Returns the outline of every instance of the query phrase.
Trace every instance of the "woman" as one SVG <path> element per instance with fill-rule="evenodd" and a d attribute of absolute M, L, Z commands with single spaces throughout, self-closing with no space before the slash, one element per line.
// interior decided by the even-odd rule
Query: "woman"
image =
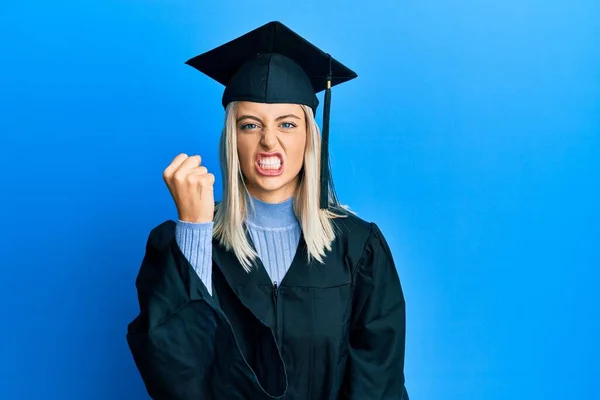
<path fill-rule="evenodd" d="M 151 232 L 137 282 L 141 314 L 129 325 L 127 339 L 150 396 L 155 399 L 285 399 L 289 400 L 362 399 L 408 399 L 404 384 L 405 304 L 401 286 L 388 245 L 376 224 L 366 222 L 341 207 L 333 193 L 327 166 L 326 131 L 322 143 L 314 116 L 318 103 L 315 92 L 326 89 L 324 131 L 328 129 L 329 87 L 357 76 L 352 72 L 281 24 L 275 21 L 187 62 L 227 86 L 222 99 L 227 114 L 221 140 L 223 200 L 215 206 L 213 194 L 214 176 L 202 165 L 200 156 L 178 155 L 164 171 L 164 178 L 178 209 L 178 222 L 166 221 Z"/>

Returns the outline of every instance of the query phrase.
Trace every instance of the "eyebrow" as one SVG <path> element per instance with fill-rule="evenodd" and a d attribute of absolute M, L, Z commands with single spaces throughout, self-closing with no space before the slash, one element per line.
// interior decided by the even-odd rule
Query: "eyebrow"
<path fill-rule="evenodd" d="M 254 120 L 260 123 L 262 123 L 261 119 L 255 116 L 251 115 L 243 115 L 239 117 L 236 119 L 237 123 L 238 123 L 243 120 L 248 119 Z M 278 121 L 289 118 L 293 118 L 298 120 L 302 119 L 294 114 L 287 114 L 276 118 L 276 121 Z"/>
<path fill-rule="evenodd" d="M 244 115 L 239 117 L 238 117 L 236 121 L 238 123 L 243 120 L 248 119 L 254 120 L 260 123 L 262 123 L 262 120 L 261 122 L 260 118 L 250 115 Z"/>
<path fill-rule="evenodd" d="M 277 118 L 276 117 L 276 121 L 283 120 L 281 119 L 294 118 L 300 120 L 300 118 L 294 114 L 287 114 L 282 116 L 281 116 Z"/>

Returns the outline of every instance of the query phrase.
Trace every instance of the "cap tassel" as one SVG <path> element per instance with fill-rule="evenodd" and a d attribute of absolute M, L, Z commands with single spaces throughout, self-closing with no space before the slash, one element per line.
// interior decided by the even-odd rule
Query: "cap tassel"
<path fill-rule="evenodd" d="M 320 209 L 328 209 L 329 203 L 329 187 L 330 179 L 329 156 L 329 148 L 328 144 L 329 140 L 329 124 L 330 116 L 331 94 L 331 82 L 332 78 L 331 65 L 331 57 L 329 57 L 329 72 L 327 76 L 327 84 L 324 96 L 323 121 L 322 141 L 321 148 L 321 168 L 320 179 L 321 183 L 320 194 Z"/>

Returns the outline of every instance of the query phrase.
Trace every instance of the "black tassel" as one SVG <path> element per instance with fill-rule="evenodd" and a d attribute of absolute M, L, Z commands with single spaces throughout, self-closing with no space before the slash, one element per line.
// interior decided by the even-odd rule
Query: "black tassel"
<path fill-rule="evenodd" d="M 323 123 L 321 151 L 320 192 L 320 209 L 328 209 L 329 201 L 329 187 L 330 179 L 329 156 L 329 128 L 330 116 L 331 94 L 331 81 L 332 77 L 331 66 L 331 55 L 329 58 L 329 72 L 327 76 L 327 84 L 324 96 Z"/>

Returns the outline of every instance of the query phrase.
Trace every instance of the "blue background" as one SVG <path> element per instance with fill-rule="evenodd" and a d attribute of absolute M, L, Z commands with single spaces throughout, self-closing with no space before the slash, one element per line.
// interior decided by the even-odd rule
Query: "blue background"
<path fill-rule="evenodd" d="M 125 328 L 137 311 L 134 283 L 150 228 L 177 215 L 162 179 L 162 170 L 178 152 L 199 153 L 218 178 L 217 141 L 222 122 L 221 87 L 183 63 L 186 59 L 278 18 L 358 72 L 360 78 L 333 90 L 332 139 L 333 172 L 340 197 L 363 217 L 378 223 L 391 244 L 404 287 L 408 308 L 406 376 L 411 399 L 600 399 L 599 357 L 600 211 L 600 2 L 595 0 L 345 1 L 102 1 L 0 2 L 0 148 L 1 186 L 0 399 L 147 399 L 125 341 Z"/>

